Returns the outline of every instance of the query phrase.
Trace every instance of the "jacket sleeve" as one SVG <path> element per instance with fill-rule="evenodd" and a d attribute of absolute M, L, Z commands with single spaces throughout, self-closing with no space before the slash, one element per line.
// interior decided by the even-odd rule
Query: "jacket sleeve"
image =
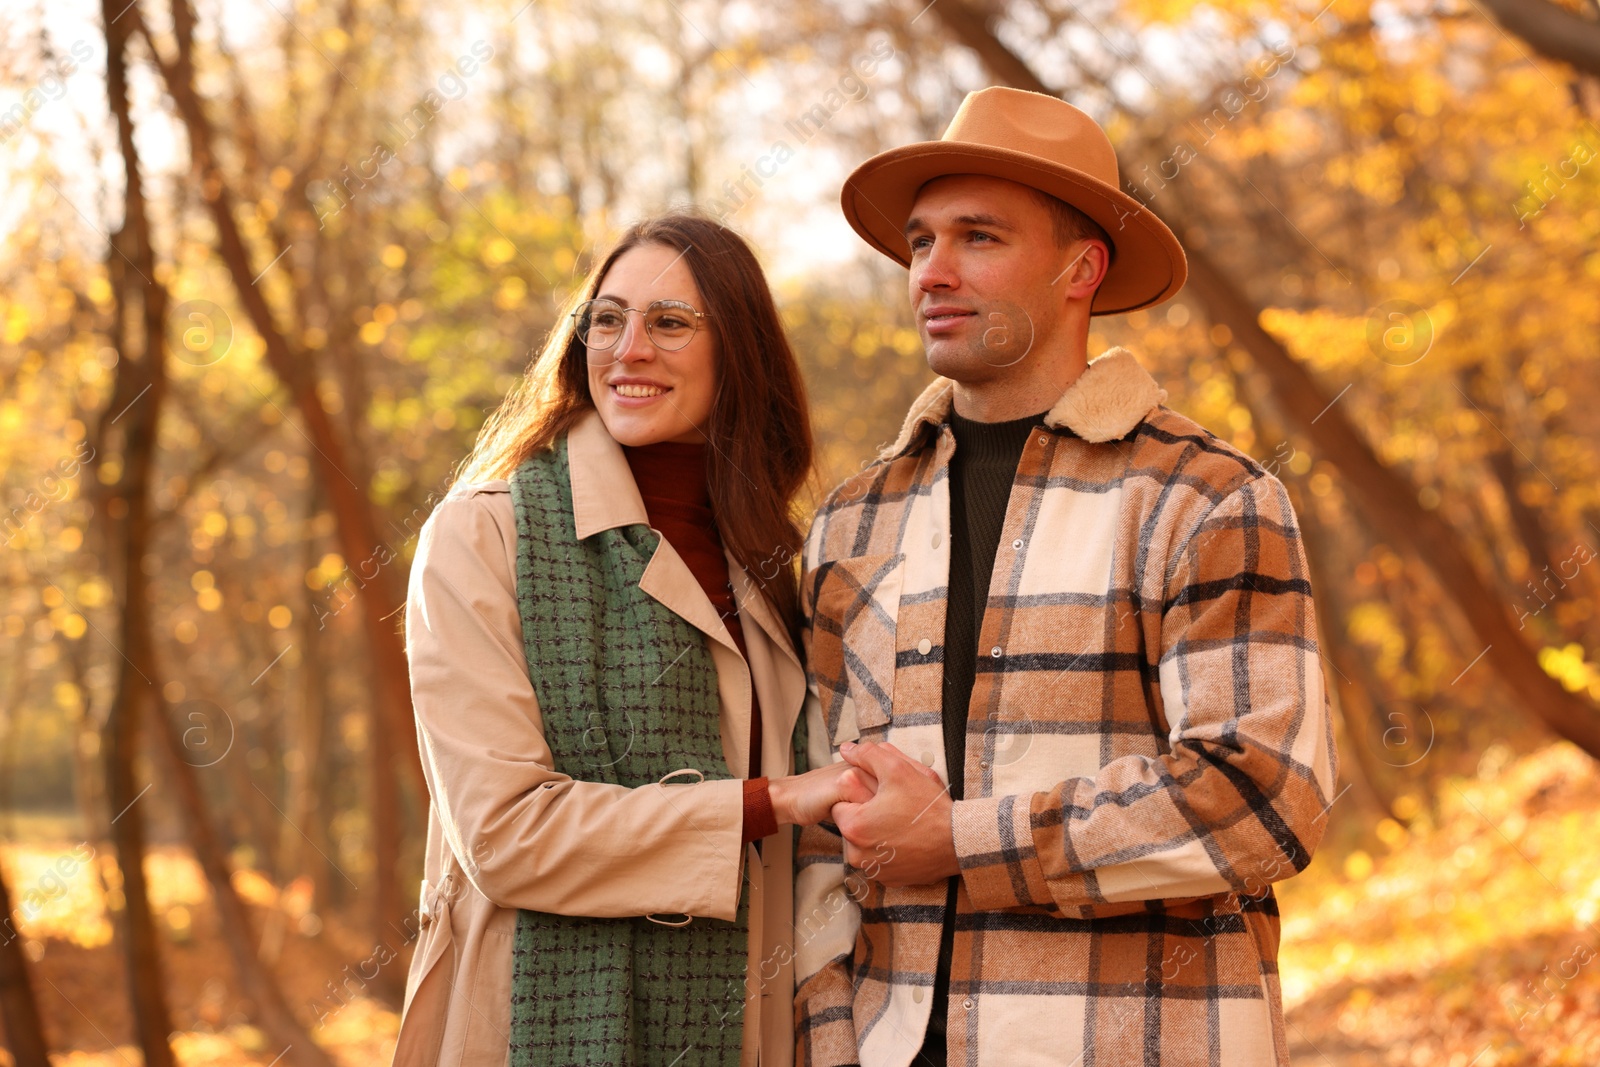
<path fill-rule="evenodd" d="M 796 856 L 795 911 L 796 998 L 795 1003 L 796 1063 L 832 1067 L 857 1063 L 859 1057 L 853 1014 L 852 958 L 860 922 L 860 907 L 846 880 L 842 837 L 829 825 L 821 824 L 801 829 Z M 814 678 L 809 678 L 805 711 L 808 766 L 821 767 L 841 759 L 832 746 Z M 820 518 L 808 542 L 802 586 L 802 607 L 805 618 L 803 638 L 809 664 L 814 606 L 811 591 Z"/>
<path fill-rule="evenodd" d="M 1128 756 L 1110 762 L 1094 776 L 1067 779 L 1045 793 L 956 801 L 952 825 L 965 886 L 978 909 L 1054 904 L 1061 907 L 1206 896 L 1232 891 L 1252 895 L 1306 867 L 1325 827 L 1337 771 L 1306 558 L 1288 495 L 1277 478 L 1265 474 L 1238 487 L 1211 508 L 1173 559 L 1161 607 L 1159 689 L 1169 727 L 1170 752 L 1159 758 Z"/>
<path fill-rule="evenodd" d="M 515 532 L 507 494 L 468 487 L 443 499 L 422 529 L 409 583 L 405 629 L 412 693 L 424 770 L 445 837 L 466 877 L 482 895 L 500 906 L 598 918 L 677 913 L 724 919 L 735 918 L 742 879 L 742 782 L 737 779 L 633 788 L 577 780 L 556 772 L 526 664 L 513 568 Z"/>

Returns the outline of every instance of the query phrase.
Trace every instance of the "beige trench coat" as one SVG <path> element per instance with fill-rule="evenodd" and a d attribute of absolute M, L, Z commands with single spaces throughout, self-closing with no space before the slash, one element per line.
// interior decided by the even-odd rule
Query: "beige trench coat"
<path fill-rule="evenodd" d="M 638 789 L 575 780 L 554 771 L 526 664 L 515 586 L 516 534 L 508 483 L 502 480 L 456 487 L 439 503 L 422 530 L 409 585 L 406 637 L 420 747 L 431 799 L 418 927 L 394 1063 L 399 1067 L 497 1067 L 507 1061 L 512 952 L 518 908 L 596 917 L 681 914 L 731 920 L 746 868 L 751 881 L 750 948 L 742 1023 L 745 1067 L 792 1065 L 792 831 L 786 826 L 756 849 L 742 844 L 742 786 L 738 780 L 696 782 L 692 776 Z M 782 624 L 749 576 L 728 557 L 749 657 L 746 662 L 689 568 L 664 538 L 641 578 L 640 588 L 708 635 L 721 699 L 721 739 L 729 768 L 748 769 L 752 681 L 763 716 L 763 771 L 792 773 L 791 737 L 806 693 L 805 674 Z M 592 410 L 570 431 L 568 440 L 577 537 L 648 520 L 622 450 Z"/>

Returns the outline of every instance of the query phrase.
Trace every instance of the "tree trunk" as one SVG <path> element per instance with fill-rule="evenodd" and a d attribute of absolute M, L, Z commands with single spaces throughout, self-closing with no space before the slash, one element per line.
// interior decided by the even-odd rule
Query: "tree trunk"
<path fill-rule="evenodd" d="M 372 769 L 375 810 L 398 814 L 400 806 L 396 767 L 410 778 L 419 802 L 427 797 L 414 726 L 403 640 L 393 620 L 403 604 L 394 568 L 399 556 L 379 537 L 379 523 L 366 489 L 370 484 L 367 462 L 357 446 L 341 437 L 319 395 L 310 359 L 280 329 L 265 298 L 235 216 L 233 194 L 215 156 L 213 130 L 196 90 L 191 52 L 194 16 L 186 0 L 173 0 L 173 20 L 179 55 L 168 62 L 160 54 L 143 21 L 139 2 L 134 0 L 126 16 L 145 37 L 188 134 L 193 165 L 217 233 L 218 251 L 252 324 L 265 343 L 267 363 L 291 395 L 316 454 L 311 459 L 334 512 L 339 543 L 358 595 L 375 684 L 373 732 L 393 744 L 394 759 Z M 382 886 L 398 884 L 397 851 L 375 854 L 374 876 Z M 375 917 L 379 928 L 402 918 L 397 909 Z M 381 900 L 398 900 L 392 891 Z"/>
<path fill-rule="evenodd" d="M 323 650 L 319 641 L 310 639 L 312 616 L 308 611 L 304 628 L 307 638 L 301 657 L 302 697 L 307 713 L 306 725 L 307 733 L 306 777 L 303 787 L 290 794 L 289 799 L 305 817 L 298 823 L 305 831 L 305 841 L 317 855 L 312 862 L 313 900 L 318 913 L 331 910 L 343 897 L 348 884 L 329 858 L 335 849 L 327 832 L 334 812 L 334 799 L 331 793 L 318 787 L 318 783 L 328 782 L 336 770 L 333 760 L 333 716 L 329 711 L 328 676 L 323 664 Z M 307 518 L 320 512 L 319 493 L 314 489 L 307 503 Z M 307 544 L 307 571 L 312 563 L 313 545 Z"/>
<path fill-rule="evenodd" d="M 284 791 L 288 817 L 282 821 L 277 847 L 277 865 L 286 880 L 300 874 L 308 858 L 303 845 L 314 818 L 320 818 L 316 785 L 320 780 L 320 753 L 325 709 L 321 676 L 323 665 L 312 613 L 307 609 L 296 628 L 297 642 L 301 650 L 297 675 L 285 692 L 293 691 L 284 729 L 284 751 L 298 755 L 286 768 Z M 261 933 L 261 957 L 270 963 L 278 958 L 287 934 L 288 917 L 280 907 L 269 915 Z M 306 538 L 302 568 L 309 573 L 318 562 L 315 538 Z M 309 494 L 308 511 L 314 515 L 319 508 L 320 494 L 314 484 Z M 314 892 L 313 901 L 320 904 L 323 894 Z M 321 880 L 313 877 L 313 885 L 320 888 Z"/>
<path fill-rule="evenodd" d="M 1381 464 L 1363 437 L 1286 348 L 1259 325 L 1259 311 L 1240 287 L 1189 238 L 1179 219 L 1167 218 L 1189 255 L 1189 288 L 1216 322 L 1227 326 L 1271 384 L 1277 405 L 1300 434 L 1311 441 L 1317 455 L 1336 465 L 1345 474 L 1341 488 L 1361 505 L 1373 530 L 1426 564 L 1484 647 L 1483 661 L 1526 701 L 1527 708 L 1555 732 L 1600 760 L 1600 716 L 1591 702 L 1567 691 L 1540 668 L 1534 650 L 1523 643 L 1502 601 L 1478 575 L 1451 528 L 1438 515 L 1419 506 L 1415 490 L 1401 474 Z M 945 0 L 929 9 L 960 42 L 973 49 L 997 79 L 1023 89 L 1050 93 L 1043 81 L 997 37 L 987 19 L 964 0 Z"/>
<path fill-rule="evenodd" d="M 275 882 L 282 881 L 274 870 L 275 844 L 279 836 L 283 813 L 275 809 L 273 800 L 257 786 L 251 771 L 243 759 L 223 758 L 212 771 L 225 778 L 227 785 L 227 801 L 217 812 L 213 829 L 223 855 L 229 855 L 237 844 L 246 844 L 253 859 L 253 864 Z M 246 749 L 245 739 L 236 724 L 239 734 L 239 749 L 241 757 Z"/>
<path fill-rule="evenodd" d="M 184 813 L 192 847 L 209 884 L 217 910 L 218 926 L 232 958 L 241 989 L 252 1003 L 251 1016 L 267 1036 L 283 1063 L 306 1067 L 335 1067 L 332 1060 L 295 1018 L 274 977 L 258 958 L 249 912 L 233 887 L 230 866 L 218 843 L 208 813 L 211 809 L 200 787 L 195 767 L 184 758 L 185 750 L 180 733 L 169 716 L 161 715 L 160 745 L 169 773 L 169 781 L 176 791 L 180 810 Z"/>
<path fill-rule="evenodd" d="M 16 733 L 13 729 L 14 709 L 21 709 L 31 675 L 19 655 L 14 665 L 5 702 L 0 708 L 0 778 L 0 809 L 4 822 L 0 834 L 7 838 L 15 838 L 15 815 L 16 805 L 13 793 L 15 777 L 14 740 Z"/>
<path fill-rule="evenodd" d="M 1382 537 L 1427 566 L 1454 607 L 1484 646 L 1483 659 L 1549 728 L 1600 759 L 1600 716 L 1589 700 L 1568 692 L 1539 666 L 1535 651 L 1522 641 L 1503 600 L 1479 575 L 1452 530 L 1436 513 L 1419 505 L 1416 492 L 1403 474 L 1383 465 L 1351 422 L 1280 343 L 1259 325 L 1259 311 L 1207 255 L 1189 246 L 1190 284 L 1214 320 L 1228 326 L 1234 337 L 1271 381 L 1276 401 L 1300 433 L 1311 441 L 1314 452 L 1341 469 L 1341 489 L 1360 504 L 1369 524 Z"/>
<path fill-rule="evenodd" d="M 83 695 L 78 716 L 73 721 L 73 751 L 74 793 L 82 824 L 82 836 L 86 842 L 104 842 L 111 838 L 110 817 L 101 760 L 105 731 L 103 723 L 90 706 L 86 666 L 77 655 L 71 658 L 75 682 Z M 89 866 L 102 899 L 109 897 L 110 889 L 106 876 L 105 856 L 95 855 Z"/>
<path fill-rule="evenodd" d="M 119 476 L 101 492 L 96 511 L 102 519 L 107 545 L 106 557 L 119 610 L 115 691 L 107 717 L 104 750 L 107 798 L 124 903 L 117 915 L 136 1036 L 146 1067 L 174 1067 L 175 1059 L 167 1040 L 172 1028 L 157 934 L 149 908 L 143 861 L 146 846 L 142 811 L 134 809 L 151 783 L 139 783 L 134 775 L 142 720 L 156 707 L 152 643 L 147 612 L 147 581 L 140 564 L 148 547 L 152 465 L 166 383 L 164 374 L 166 291 L 155 279 L 156 272 L 127 93 L 126 49 L 130 28 L 119 20 L 117 0 L 102 0 L 101 9 L 107 43 L 107 86 L 110 109 L 116 120 L 125 180 L 125 219 L 110 239 L 107 262 L 114 295 L 115 319 L 112 340 L 118 356 L 111 404 L 97 425 L 93 485 L 105 485 L 98 476 L 106 459 L 116 454 L 121 460 Z M 142 313 L 142 339 L 137 349 L 132 343 L 134 306 Z"/>
<path fill-rule="evenodd" d="M 21 939 L 12 924 L 13 910 L 3 871 L 0 871 L 0 917 L 4 918 L 0 931 L 0 1018 L 13 1063 L 19 1065 L 48 1065 L 48 1053 L 41 1020 L 30 979 L 28 960 L 24 954 Z"/>
<path fill-rule="evenodd" d="M 1527 553 L 1527 575 L 1536 580 L 1555 564 L 1550 552 L 1554 539 L 1539 512 L 1524 501 L 1520 490 L 1521 474 L 1509 443 L 1494 445 L 1486 454 L 1485 461 L 1501 490 L 1514 534 Z M 1474 363 L 1457 373 L 1458 388 L 1481 412 L 1485 420 L 1493 418 L 1495 426 L 1507 425 L 1505 406 L 1496 403 L 1496 391 L 1489 381 L 1487 369 L 1483 363 Z M 1506 577 L 1510 585 L 1519 576 L 1508 573 Z"/>
<path fill-rule="evenodd" d="M 369 720 L 370 823 L 377 883 L 374 887 L 373 939 L 376 944 L 386 944 L 398 950 L 404 946 L 403 915 L 398 858 L 401 845 L 401 812 L 384 787 L 397 747 L 382 717 L 375 709 Z M 373 992 L 398 1011 L 403 1002 L 405 975 L 393 967 L 382 967 L 371 981 Z M 375 684 L 371 691 L 375 694 L 380 691 Z"/>

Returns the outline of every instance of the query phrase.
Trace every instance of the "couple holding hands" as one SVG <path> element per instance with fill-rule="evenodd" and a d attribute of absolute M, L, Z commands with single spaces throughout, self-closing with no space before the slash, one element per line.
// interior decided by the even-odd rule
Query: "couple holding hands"
<path fill-rule="evenodd" d="M 1092 118 L 1052 97 L 993 87 L 968 96 L 942 138 L 870 158 L 845 183 L 844 214 L 867 243 L 909 268 L 910 303 L 936 379 L 915 402 L 896 441 L 826 498 L 804 536 L 793 505 L 810 469 L 812 441 L 802 381 L 759 264 L 741 239 L 710 219 L 671 214 L 634 225 L 592 271 L 574 308 L 482 433 L 456 484 L 425 525 L 413 566 L 406 622 L 413 697 L 431 802 L 418 935 L 395 1060 L 398 1065 L 789 1065 L 1283 1065 L 1288 1057 L 1276 958 L 1280 924 L 1271 884 L 1306 867 L 1335 795 L 1336 763 L 1305 552 L 1286 490 L 1263 466 L 1164 405 L 1166 394 L 1124 348 L 1087 359 L 1089 317 L 1154 306 L 1182 287 L 1187 262 L 1171 230 L 1119 187 L 1114 149 Z"/>

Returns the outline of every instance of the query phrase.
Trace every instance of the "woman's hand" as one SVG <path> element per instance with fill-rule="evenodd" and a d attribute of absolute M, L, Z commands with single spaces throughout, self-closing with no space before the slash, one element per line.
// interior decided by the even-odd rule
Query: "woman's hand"
<path fill-rule="evenodd" d="M 866 771 L 842 761 L 798 775 L 770 779 L 768 789 L 775 817 L 780 825 L 813 825 L 828 818 L 834 805 L 840 803 L 864 803 L 876 794 L 877 781 Z"/>

